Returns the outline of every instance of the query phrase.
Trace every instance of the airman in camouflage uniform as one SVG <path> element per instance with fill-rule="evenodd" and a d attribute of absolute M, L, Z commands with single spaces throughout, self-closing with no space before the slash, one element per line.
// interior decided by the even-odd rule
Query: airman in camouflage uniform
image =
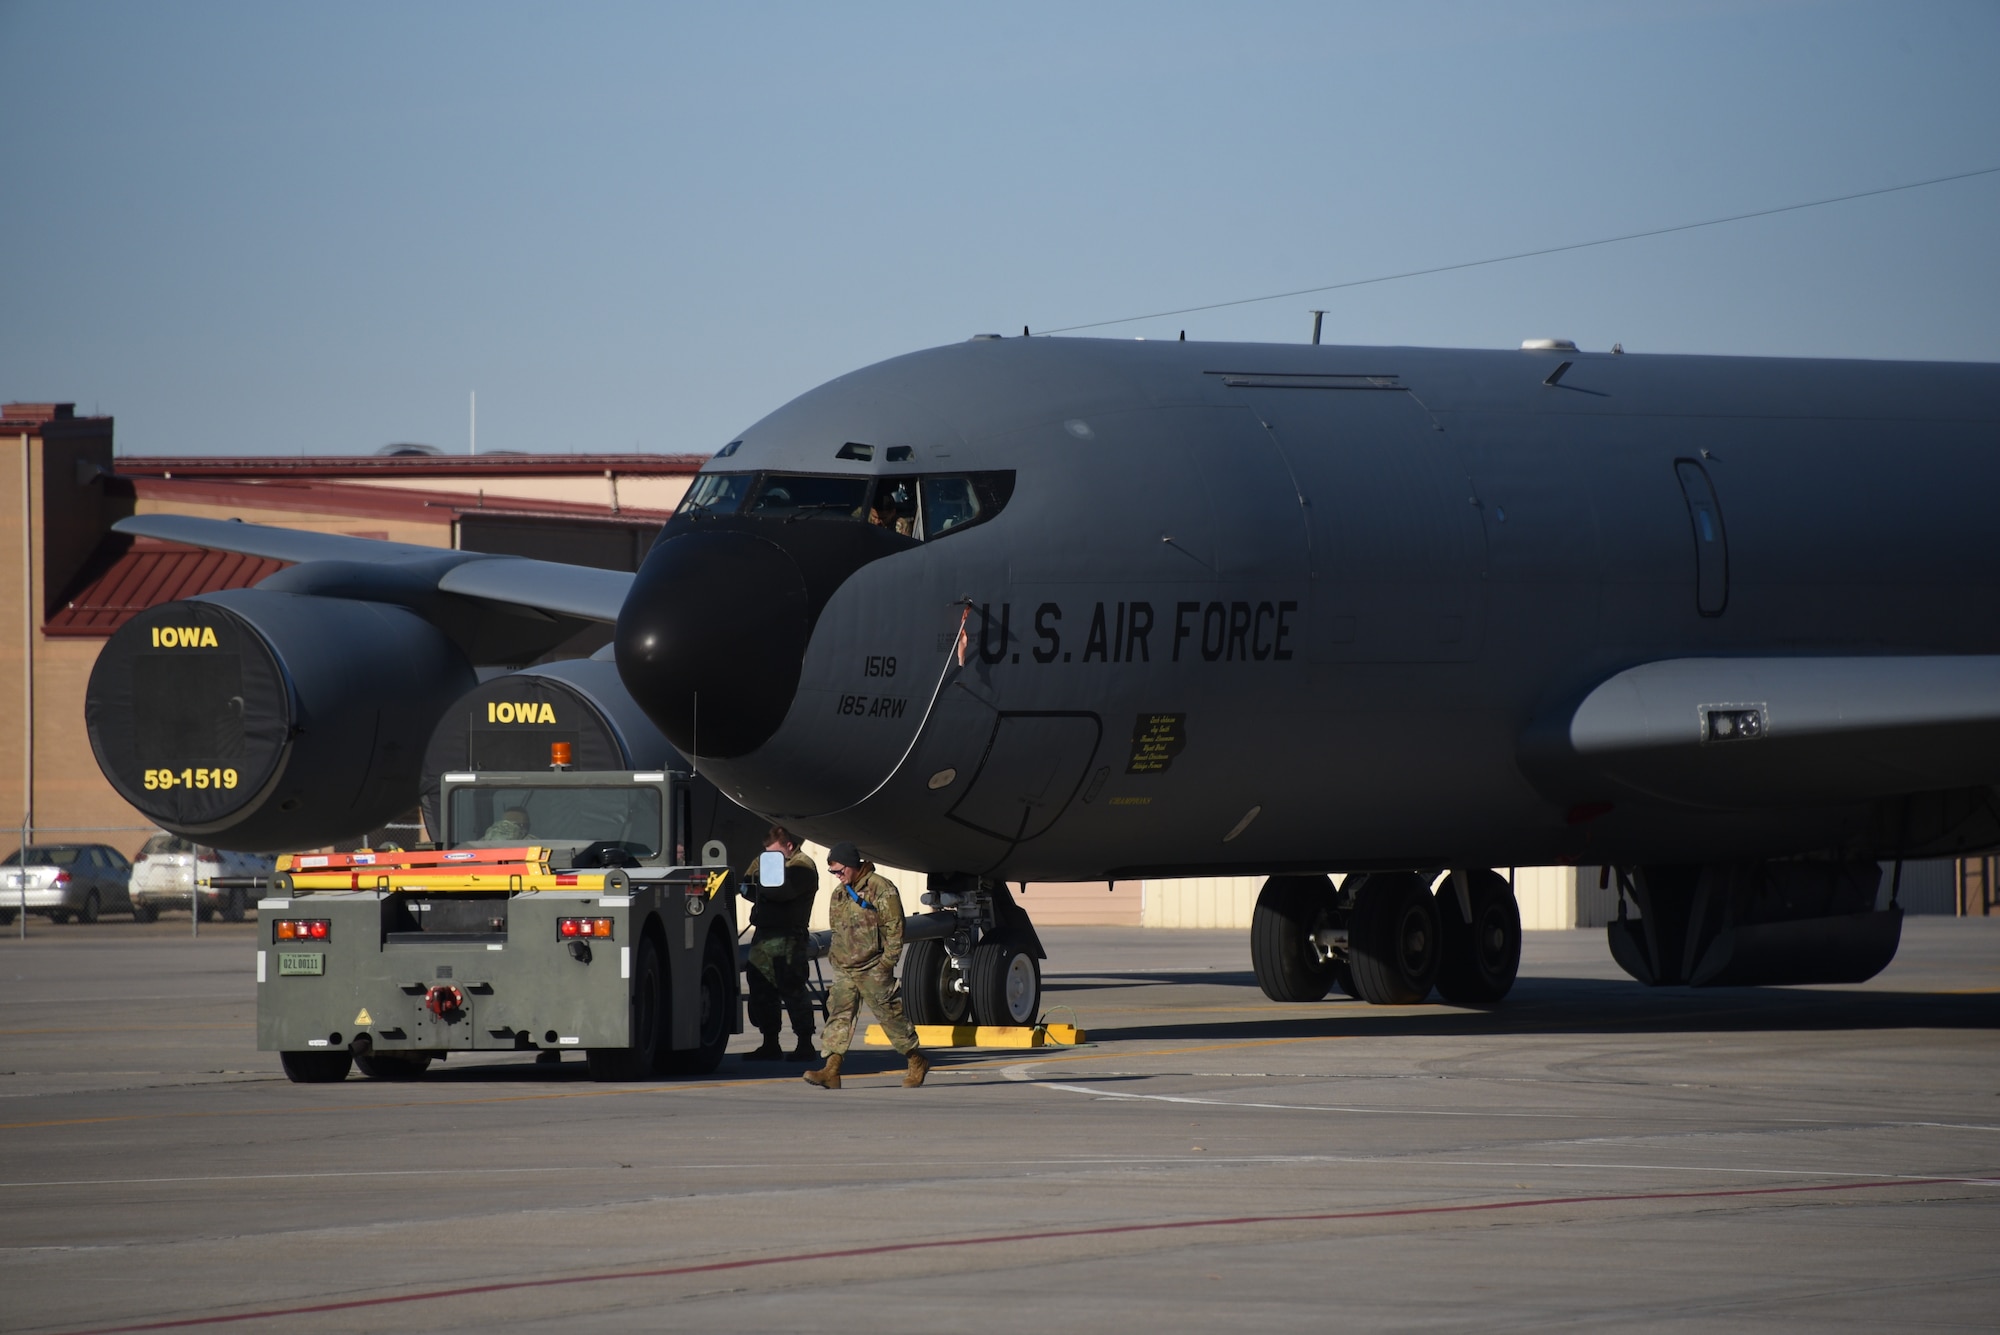
<path fill-rule="evenodd" d="M 745 1058 L 754 1061 L 813 1061 L 818 1055 L 812 1044 L 814 1022 L 812 1001 L 808 993 L 809 923 L 818 883 L 817 866 L 799 847 L 797 837 L 781 826 L 770 828 L 766 849 L 786 855 L 784 884 L 770 887 L 756 884 L 755 869 L 745 877 L 745 895 L 754 905 L 750 919 L 753 931 L 748 960 L 748 1008 L 750 1023 L 764 1034 L 763 1044 Z M 795 1039 L 794 1051 L 786 1055 L 780 1042 L 783 1015 L 789 1014 Z"/>
<path fill-rule="evenodd" d="M 903 942 L 904 916 L 897 887 L 877 872 L 850 842 L 841 842 L 828 851 L 828 868 L 843 884 L 830 903 L 831 944 L 829 958 L 833 971 L 824 1041 L 828 1059 L 824 1068 L 806 1073 L 805 1080 L 828 1089 L 841 1088 L 840 1070 L 859 1008 L 865 1000 L 895 1049 L 909 1059 L 903 1086 L 921 1086 L 930 1065 L 901 1006 L 896 974 Z"/>

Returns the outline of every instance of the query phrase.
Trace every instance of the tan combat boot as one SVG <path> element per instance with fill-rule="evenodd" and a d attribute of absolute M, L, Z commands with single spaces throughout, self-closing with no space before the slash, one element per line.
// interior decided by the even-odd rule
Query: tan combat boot
<path fill-rule="evenodd" d="M 840 1071 L 844 1053 L 828 1053 L 825 1066 L 821 1069 L 805 1072 L 803 1077 L 806 1081 L 827 1089 L 841 1089 Z"/>
<path fill-rule="evenodd" d="M 913 1049 L 908 1055 L 908 1068 L 902 1083 L 904 1088 L 914 1088 L 922 1085 L 932 1065 L 921 1049 Z"/>

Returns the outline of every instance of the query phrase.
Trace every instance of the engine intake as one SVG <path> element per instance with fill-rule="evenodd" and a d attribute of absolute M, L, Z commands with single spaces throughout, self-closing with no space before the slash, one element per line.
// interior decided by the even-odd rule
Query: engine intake
<path fill-rule="evenodd" d="M 409 809 L 417 788 L 426 740 L 449 703 L 475 683 L 471 667 L 442 631 L 401 606 L 246 588 L 160 605 L 131 619 L 110 638 L 93 669 L 86 695 L 86 725 L 98 765 L 121 797 L 168 831 L 239 850 L 273 850 L 321 845 L 363 834 Z"/>

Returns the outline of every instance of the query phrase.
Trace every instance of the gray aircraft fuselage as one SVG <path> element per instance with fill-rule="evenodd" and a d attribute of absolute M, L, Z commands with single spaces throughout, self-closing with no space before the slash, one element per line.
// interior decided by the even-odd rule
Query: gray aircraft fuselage
<path fill-rule="evenodd" d="M 1757 771 L 1694 769 L 1668 783 L 1590 761 L 1574 743 L 1578 706 L 1623 671 L 1678 660 L 1907 660 L 2000 654 L 2000 556 L 1987 513 L 2000 478 L 2000 368 L 1980 365 L 1052 339 L 982 339 L 901 357 L 834 380 L 772 413 L 711 462 L 640 571 L 618 625 L 617 662 L 632 696 L 719 787 L 746 806 L 823 840 L 850 838 L 887 864 L 1028 880 L 1411 867 L 1715 861 L 1821 852 L 1879 856 L 1991 843 L 2000 751 L 1916 740 L 1851 777 L 1836 765 L 1760 788 Z M 863 521 L 868 484 L 922 505 L 913 536 Z"/>

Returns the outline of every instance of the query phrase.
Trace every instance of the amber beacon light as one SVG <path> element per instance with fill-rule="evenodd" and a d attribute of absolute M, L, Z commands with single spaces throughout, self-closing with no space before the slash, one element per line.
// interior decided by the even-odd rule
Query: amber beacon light
<path fill-rule="evenodd" d="M 552 742 L 550 747 L 551 761 L 551 768 L 560 770 L 569 768 L 572 762 L 572 745 L 567 742 Z"/>

